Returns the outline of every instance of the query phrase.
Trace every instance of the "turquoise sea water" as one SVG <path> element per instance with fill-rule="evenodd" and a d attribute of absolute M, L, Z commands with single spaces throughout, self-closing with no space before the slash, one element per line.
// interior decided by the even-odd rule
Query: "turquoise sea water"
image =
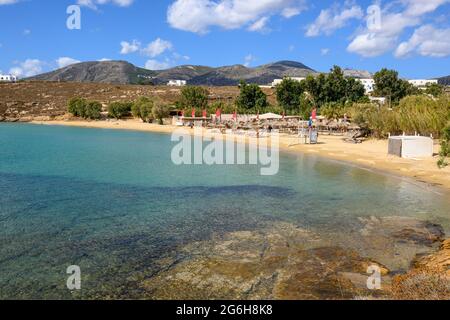
<path fill-rule="evenodd" d="M 406 180 L 311 156 L 285 153 L 281 155 L 279 173 L 274 176 L 261 176 L 258 166 L 175 166 L 171 161 L 171 150 L 174 145 L 168 135 L 123 131 L 28 125 L 24 124 L 0 124 L 0 298 L 41 298 L 116 297 L 138 298 L 143 296 L 138 283 L 166 267 L 159 261 L 192 241 L 209 239 L 213 236 L 239 230 L 252 230 L 275 221 L 286 221 L 309 229 L 326 237 L 339 239 L 339 245 L 352 246 L 351 235 L 359 226 L 358 217 L 383 216 L 411 216 L 441 224 L 448 234 L 450 230 L 449 201 L 447 196 L 433 190 L 427 190 Z M 83 273 L 83 296 L 73 296 L 65 287 L 67 277 L 66 268 L 71 265 L 80 265 Z"/>

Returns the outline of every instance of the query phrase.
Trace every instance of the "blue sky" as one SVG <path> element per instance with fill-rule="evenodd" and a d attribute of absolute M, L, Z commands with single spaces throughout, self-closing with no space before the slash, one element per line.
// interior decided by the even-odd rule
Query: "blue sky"
<path fill-rule="evenodd" d="M 0 70 L 4 73 L 14 73 L 23 77 L 50 70 L 75 62 L 108 59 L 129 61 L 138 66 L 155 69 L 184 64 L 218 66 L 237 64 L 253 66 L 281 60 L 293 60 L 301 62 L 318 71 L 327 71 L 335 64 L 349 68 L 366 70 L 374 72 L 383 67 L 397 69 L 404 78 L 428 78 L 450 75 L 450 0 L 346 1 L 284 0 L 39 0 L 0 0 Z M 81 10 L 81 30 L 70 30 L 65 26 L 69 15 L 66 11 L 69 5 L 79 5 Z"/>

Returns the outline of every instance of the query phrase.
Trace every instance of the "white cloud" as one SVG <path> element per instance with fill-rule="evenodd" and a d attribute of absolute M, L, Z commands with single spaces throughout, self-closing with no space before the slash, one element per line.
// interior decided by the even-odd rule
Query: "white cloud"
<path fill-rule="evenodd" d="M 364 15 L 363 11 L 360 6 L 357 5 L 340 7 L 336 5 L 328 9 L 322 10 L 321 12 L 315 21 L 307 27 L 306 36 L 311 37 L 318 36 L 323 33 L 327 35 L 332 34 L 336 30 L 345 27 L 348 21 L 352 19 L 362 19 Z"/>
<path fill-rule="evenodd" d="M 134 39 L 131 43 L 126 41 L 123 41 L 119 44 L 121 45 L 121 49 L 120 54 L 124 55 L 136 52 L 140 50 L 141 43 L 139 41 L 135 40 Z"/>
<path fill-rule="evenodd" d="M 322 49 L 321 50 L 321 54 L 322 56 L 329 55 L 327 54 L 331 51 L 330 50 L 329 48 L 324 48 Z"/>
<path fill-rule="evenodd" d="M 252 66 L 250 65 L 257 59 L 251 54 L 250 54 L 246 56 L 244 60 L 245 60 L 244 65 L 244 66 L 248 67 Z"/>
<path fill-rule="evenodd" d="M 397 48 L 395 55 L 398 57 L 404 57 L 416 52 L 420 55 L 434 57 L 445 57 L 450 55 L 450 28 L 446 29 L 436 29 L 431 25 L 426 25 L 417 29 L 409 40 L 401 43 Z"/>
<path fill-rule="evenodd" d="M 251 25 L 249 26 L 248 30 L 251 31 L 269 31 L 267 27 L 266 26 L 269 20 L 269 17 L 262 17 L 262 18 L 258 20 Z"/>
<path fill-rule="evenodd" d="M 282 10 L 281 15 L 286 18 L 290 18 L 298 15 L 303 11 L 307 9 L 306 3 L 302 2 L 296 7 L 289 7 Z"/>
<path fill-rule="evenodd" d="M 187 61 L 190 60 L 190 57 L 186 55 L 182 55 L 176 52 L 175 51 L 172 55 L 173 59 L 177 61 L 179 60 L 183 60 Z"/>
<path fill-rule="evenodd" d="M 365 28 L 357 33 L 347 49 L 350 52 L 358 54 L 364 57 L 373 57 L 381 55 L 396 48 L 398 44 L 400 37 L 407 28 L 416 27 L 421 25 L 425 15 L 434 11 L 440 6 L 450 2 L 450 0 L 400 0 L 400 11 L 397 6 L 388 5 L 381 10 L 381 23 L 379 28 Z M 404 44 L 398 53 L 400 56 L 406 49 Z M 394 11 L 396 7 L 398 11 Z"/>
<path fill-rule="evenodd" d="M 396 43 L 396 38 L 386 35 L 381 34 L 377 35 L 373 35 L 369 33 L 365 33 L 357 36 L 349 45 L 347 51 L 357 53 L 365 57 L 373 57 L 378 56 L 394 48 Z"/>
<path fill-rule="evenodd" d="M 17 62 L 18 66 L 14 67 L 10 69 L 9 73 L 18 77 L 29 77 L 42 73 L 44 62 L 41 61 L 37 59 L 28 59 L 22 62 Z"/>
<path fill-rule="evenodd" d="M 3 5 L 14 4 L 20 1 L 18 0 L 0 0 L 0 5 Z"/>
<path fill-rule="evenodd" d="M 152 60 L 148 60 L 145 65 L 145 69 L 154 70 L 161 70 L 169 68 L 170 66 L 169 62 L 165 61 L 163 62 L 151 59 Z"/>
<path fill-rule="evenodd" d="M 68 57 L 61 57 L 57 59 L 56 62 L 59 68 L 63 68 L 70 65 L 78 63 L 82 62 L 81 61 Z"/>
<path fill-rule="evenodd" d="M 169 6 L 167 14 L 168 23 L 174 28 L 201 34 L 208 32 L 209 28 L 213 26 L 217 26 L 226 29 L 236 29 L 253 25 L 259 20 L 275 15 L 281 15 L 287 18 L 300 14 L 306 8 L 305 4 L 305 0 L 176 0 Z M 257 27 L 252 29 L 259 30 Z"/>
<path fill-rule="evenodd" d="M 124 55 L 137 52 L 139 51 L 142 54 L 153 58 L 158 56 L 169 50 L 173 50 L 173 44 L 169 41 L 158 38 L 150 43 L 145 47 L 143 48 L 140 41 L 134 39 L 131 43 L 123 40 L 120 44 L 121 48 L 120 54 Z"/>
<path fill-rule="evenodd" d="M 99 4 L 100 5 L 111 3 L 118 6 L 123 7 L 127 7 L 133 4 L 134 0 L 77 0 L 77 4 L 88 7 L 95 10 Z"/>
<path fill-rule="evenodd" d="M 157 38 L 156 40 L 148 44 L 147 47 L 142 49 L 141 52 L 144 54 L 153 58 L 162 54 L 166 51 L 172 49 L 173 47 L 172 43 L 168 41 Z"/>

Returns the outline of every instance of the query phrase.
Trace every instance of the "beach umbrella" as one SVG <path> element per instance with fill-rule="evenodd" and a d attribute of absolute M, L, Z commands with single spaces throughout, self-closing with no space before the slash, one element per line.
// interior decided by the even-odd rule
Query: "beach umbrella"
<path fill-rule="evenodd" d="M 221 109 L 220 108 L 216 110 L 216 119 L 221 119 Z"/>

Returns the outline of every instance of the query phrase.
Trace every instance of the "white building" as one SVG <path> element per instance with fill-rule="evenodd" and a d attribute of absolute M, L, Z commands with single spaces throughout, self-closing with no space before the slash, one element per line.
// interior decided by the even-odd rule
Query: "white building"
<path fill-rule="evenodd" d="M 179 86 L 177 87 L 185 86 L 187 85 L 187 81 L 185 80 L 170 80 L 167 85 L 170 86 Z"/>
<path fill-rule="evenodd" d="M 428 85 L 434 84 L 438 84 L 438 80 L 430 80 L 420 79 L 417 79 L 413 80 L 409 80 L 408 82 L 416 87 L 423 88 L 424 88 Z"/>
<path fill-rule="evenodd" d="M 0 82 L 15 82 L 17 81 L 17 77 L 12 75 L 6 75 L 0 74 Z"/>
<path fill-rule="evenodd" d="M 380 103 L 378 104 L 384 105 L 386 102 L 386 98 L 384 97 L 369 97 L 370 101 L 373 102 Z"/>
<path fill-rule="evenodd" d="M 273 81 L 271 86 L 274 87 L 275 87 L 280 84 L 281 84 L 284 79 L 274 79 L 274 81 Z M 300 82 L 306 79 L 305 77 L 287 77 L 287 78 Z"/>
<path fill-rule="evenodd" d="M 374 90 L 375 83 L 374 79 L 355 79 L 358 81 L 362 83 L 365 89 L 366 94 L 372 93 Z"/>

